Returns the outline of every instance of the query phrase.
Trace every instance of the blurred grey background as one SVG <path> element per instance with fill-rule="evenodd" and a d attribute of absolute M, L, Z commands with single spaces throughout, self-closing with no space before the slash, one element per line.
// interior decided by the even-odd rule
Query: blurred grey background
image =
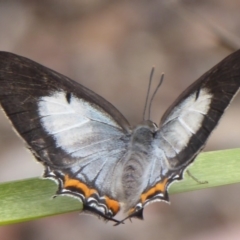
<path fill-rule="evenodd" d="M 133 125 L 141 121 L 151 67 L 155 64 L 154 85 L 159 81 L 161 73 L 165 71 L 165 78 L 152 106 L 152 120 L 158 123 L 162 114 L 175 98 L 191 83 L 226 56 L 240 47 L 240 1 L 236 0 L 169 0 L 134 1 L 102 0 L 7 0 L 0 0 L 0 50 L 9 51 L 25 56 L 74 79 L 102 96 L 118 108 Z M 95 239 L 99 240 L 108 239 L 168 239 L 204 240 L 240 239 L 240 185 L 237 184 L 195 192 L 171 195 L 171 206 L 164 203 L 152 204 L 145 209 L 145 221 L 134 220 L 118 227 L 113 227 L 111 223 L 106 224 L 94 217 L 72 213 L 9 226 L 0 226 L 0 240 L 32 240 Z M 0 118 L 0 182 L 39 176 L 42 172 L 42 168 L 25 149 L 23 143 L 16 135 L 2 112 Z M 240 135 L 239 112 L 240 96 L 236 98 L 209 141 L 204 151 L 239 147 Z"/>

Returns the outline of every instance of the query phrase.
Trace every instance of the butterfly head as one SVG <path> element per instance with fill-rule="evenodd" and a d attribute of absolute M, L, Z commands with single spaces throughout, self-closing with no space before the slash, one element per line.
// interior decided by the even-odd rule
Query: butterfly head
<path fill-rule="evenodd" d="M 146 128 L 148 129 L 153 133 L 157 131 L 158 131 L 159 128 L 157 124 L 150 120 L 145 120 L 143 121 L 138 125 L 135 127 L 135 129 L 144 128 L 142 129 Z"/>

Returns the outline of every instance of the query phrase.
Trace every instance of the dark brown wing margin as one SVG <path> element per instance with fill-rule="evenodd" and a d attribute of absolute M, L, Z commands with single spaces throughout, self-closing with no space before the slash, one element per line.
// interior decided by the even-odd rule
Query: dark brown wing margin
<path fill-rule="evenodd" d="M 227 108 L 239 89 L 240 83 L 240 49 L 227 57 L 217 64 L 186 89 L 175 101 L 168 109 L 163 116 L 161 120 L 161 124 L 165 125 L 164 124 L 169 114 L 187 98 L 191 94 L 195 93 L 196 100 L 198 98 L 198 94 L 201 89 L 207 89 L 211 93 L 212 97 L 209 109 L 206 115 L 204 115 L 204 119 L 200 128 L 191 138 L 189 141 L 188 146 L 183 149 L 175 158 L 169 159 L 169 163 L 174 167 L 176 167 L 187 164 L 194 160 L 194 159 L 199 152 L 204 146 L 208 138 L 212 131 L 217 125 L 226 108 Z"/>

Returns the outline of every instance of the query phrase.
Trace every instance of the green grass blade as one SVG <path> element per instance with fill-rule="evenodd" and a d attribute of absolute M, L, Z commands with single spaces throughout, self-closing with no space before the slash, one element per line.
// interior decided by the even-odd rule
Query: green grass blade
<path fill-rule="evenodd" d="M 60 196 L 53 198 L 54 195 L 57 189 L 56 183 L 51 180 L 47 179 L 35 178 L 22 180 L 4 183 L 0 184 L 0 225 L 4 225 L 9 224 L 31 220 L 53 215 L 74 211 L 78 210 L 80 211 L 83 205 L 76 199 L 65 196 Z"/>
<path fill-rule="evenodd" d="M 219 151 L 207 152 L 200 154 L 194 162 L 188 169 L 192 175 L 196 178 L 201 182 L 206 181 L 209 183 L 205 184 L 200 184 L 198 183 L 185 173 L 183 181 L 173 183 L 173 184 L 170 188 L 170 194 L 190 191 L 197 190 L 214 187 L 226 185 L 240 182 L 240 149 L 230 149 L 228 150 L 223 150 Z"/>
<path fill-rule="evenodd" d="M 55 193 L 57 189 L 56 184 L 52 181 L 38 178 L 24 180 L 4 183 L 0 184 L 0 225 L 4 225 L 9 224 L 26 221 L 43 217 L 69 212 L 74 211 L 80 211 L 82 208 L 82 204 L 77 200 L 71 197 L 61 196 L 53 199 L 52 197 Z M 201 153 L 194 163 L 188 168 L 193 176 L 200 181 L 208 181 L 207 185 L 198 183 L 186 174 L 184 180 L 173 184 L 169 190 L 170 194 L 207 188 L 229 184 L 240 182 L 240 149 L 234 149 L 230 150 Z"/>

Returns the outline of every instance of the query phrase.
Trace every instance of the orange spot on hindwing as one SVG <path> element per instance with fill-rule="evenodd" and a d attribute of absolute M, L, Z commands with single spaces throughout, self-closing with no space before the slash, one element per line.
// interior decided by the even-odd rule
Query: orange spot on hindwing
<path fill-rule="evenodd" d="M 65 175 L 64 178 L 64 187 L 65 189 L 74 188 L 83 194 L 86 199 L 87 199 L 93 195 L 95 194 L 95 197 L 94 197 L 97 201 L 98 202 L 102 204 L 104 203 L 108 209 L 110 209 L 114 215 L 120 210 L 120 206 L 119 202 L 115 200 L 108 197 L 109 196 L 100 197 L 98 192 L 97 190 L 93 188 L 89 188 L 86 184 L 77 179 L 73 179 L 71 178 L 67 175 Z"/>
<path fill-rule="evenodd" d="M 160 182 L 158 183 L 153 187 L 151 188 L 147 191 L 141 195 L 141 202 L 143 203 L 152 196 L 153 196 L 158 193 L 160 192 L 164 193 L 166 190 L 168 180 L 169 179 L 165 178 Z"/>
<path fill-rule="evenodd" d="M 120 205 L 118 201 L 108 198 L 110 197 L 105 196 L 105 199 L 107 207 L 112 211 L 114 215 L 120 210 Z"/>
<path fill-rule="evenodd" d="M 83 183 L 76 179 L 72 179 L 67 175 L 65 175 L 64 180 L 64 188 L 74 187 L 75 188 L 79 190 L 83 193 L 86 198 L 88 198 L 92 195 L 98 192 L 97 191 L 97 190 L 89 188 L 86 184 Z"/>

